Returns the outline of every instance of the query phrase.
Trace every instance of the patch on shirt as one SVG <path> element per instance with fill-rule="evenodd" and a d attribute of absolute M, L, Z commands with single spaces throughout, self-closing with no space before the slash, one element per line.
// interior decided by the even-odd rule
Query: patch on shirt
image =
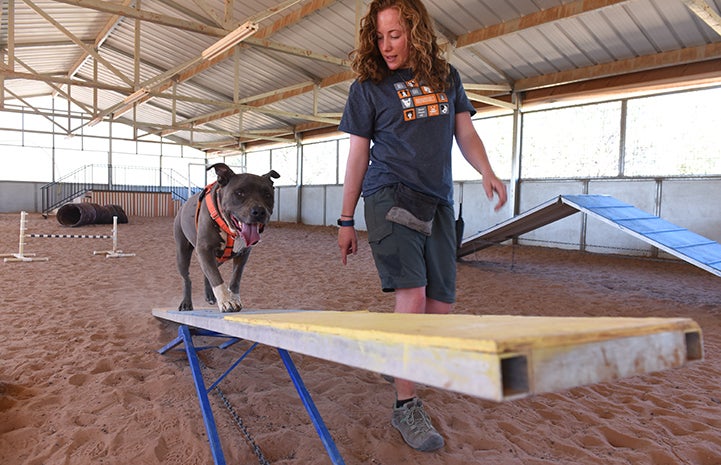
<path fill-rule="evenodd" d="M 448 115 L 450 110 L 447 95 L 443 92 L 436 92 L 430 87 L 426 85 L 419 85 L 415 79 L 395 83 L 394 86 L 402 106 L 403 110 L 403 117 L 405 121 L 410 121 L 418 119 L 444 115 Z"/>

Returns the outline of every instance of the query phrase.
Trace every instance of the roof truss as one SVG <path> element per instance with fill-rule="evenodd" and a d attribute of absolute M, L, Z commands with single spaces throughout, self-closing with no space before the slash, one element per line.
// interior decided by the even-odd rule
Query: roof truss
<path fill-rule="evenodd" d="M 338 125 L 339 108 L 323 112 L 317 104 L 321 94 L 347 84 L 354 78 L 347 57 L 299 46 L 275 38 L 315 17 L 323 18 L 341 0 L 287 0 L 238 20 L 233 1 L 192 0 L 192 4 L 178 0 L 124 0 L 119 3 L 96 0 L 7 0 L 7 16 L 3 21 L 7 42 L 4 49 L 6 59 L 0 66 L 0 79 L 4 83 L 2 98 L 23 99 L 18 92 L 5 92 L 6 83 L 20 81 L 44 84 L 51 92 L 62 96 L 93 116 L 86 124 L 117 118 L 131 123 L 145 134 L 185 134 L 185 142 L 200 148 L 237 147 L 255 141 L 293 141 L 296 133 Z M 657 51 L 623 59 L 580 66 L 514 79 L 488 56 L 476 55 L 499 75 L 506 76 L 505 82 L 487 83 L 464 80 L 470 99 L 478 102 L 512 110 L 516 107 L 508 96 L 513 92 L 525 92 L 653 70 L 706 62 L 721 75 L 721 20 L 717 4 L 702 0 L 676 0 L 710 28 L 711 41 L 704 44 Z M 589 16 L 611 8 L 627 7 L 637 0 L 577 0 L 516 17 L 457 35 L 452 34 L 453 26 L 436 21 L 449 55 L 499 40 L 503 40 L 556 23 Z M 313 61 L 335 70 L 287 85 L 280 85 L 251 95 L 241 95 L 239 88 L 244 65 L 240 50 L 256 50 L 278 61 L 279 55 Z M 191 33 L 195 36 L 212 38 L 215 42 L 195 55 L 170 66 L 140 58 L 144 47 L 153 46 L 143 42 L 140 30 L 146 24 Z M 49 73 L 19 56 L 19 51 L 54 46 L 76 48 L 76 55 L 64 71 Z M 50 6 L 58 3 L 103 16 L 92 38 L 78 35 L 54 16 Z M 202 84 L 206 72 L 227 60 L 232 66 L 233 91 L 200 98 L 189 90 Z M 16 14 L 20 6 L 33 11 L 47 27 L 60 32 L 64 39 L 18 40 Z M 122 27 L 127 28 L 130 22 L 135 26 L 132 49 L 125 52 L 132 58 L 133 68 L 121 67 L 102 53 L 113 49 L 106 42 Z M 280 109 L 285 103 L 310 95 L 308 107 L 301 111 Z M 265 129 L 243 126 L 247 115 L 257 115 L 270 120 Z M 144 118 L 145 105 L 155 113 L 164 112 L 170 116 L 167 124 Z M 92 100 L 76 98 L 72 88 L 92 90 Z M 193 141 L 193 135 L 210 134 L 216 136 L 213 141 Z M 363 11 L 362 2 L 355 1 L 355 24 Z M 141 79 L 141 68 L 157 70 L 150 78 Z M 93 77 L 79 75 L 91 63 Z M 235 128 L 228 128 L 228 120 L 237 119 Z M 211 57 L 206 53 L 214 47 L 220 51 Z M 239 40 L 235 37 L 242 28 L 248 29 Z M 187 104 L 193 104 L 199 111 L 189 112 Z M 115 95 L 115 100 L 109 103 L 107 95 Z M 290 64 L 298 72 L 304 68 Z M 66 130 L 79 131 L 83 126 Z"/>

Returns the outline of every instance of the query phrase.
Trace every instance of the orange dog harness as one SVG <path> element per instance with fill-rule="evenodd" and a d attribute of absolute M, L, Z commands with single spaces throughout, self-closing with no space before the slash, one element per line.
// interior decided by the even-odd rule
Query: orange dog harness
<path fill-rule="evenodd" d="M 233 250 L 235 239 L 238 234 L 232 230 L 219 212 L 216 206 L 216 200 L 212 194 L 212 188 L 218 182 L 213 182 L 204 188 L 199 198 L 196 210 L 196 231 L 198 226 L 198 220 L 202 201 L 205 197 L 205 203 L 211 217 L 222 231 L 226 234 L 225 248 L 222 255 L 217 257 L 218 263 L 222 263 L 234 257 Z"/>

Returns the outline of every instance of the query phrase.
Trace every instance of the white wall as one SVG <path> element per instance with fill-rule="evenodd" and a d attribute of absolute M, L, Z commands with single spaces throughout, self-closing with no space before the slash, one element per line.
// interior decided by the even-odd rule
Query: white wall
<path fill-rule="evenodd" d="M 40 188 L 47 183 L 30 182 L 0 181 L 0 213 L 17 212 L 23 211 L 32 212 L 39 212 L 42 208 L 41 203 Z"/>
<path fill-rule="evenodd" d="M 602 194 L 611 196 L 717 242 L 721 242 L 721 215 L 718 211 L 717 202 L 721 201 L 721 179 L 717 178 L 700 179 L 628 179 L 560 180 L 522 181 L 519 191 L 519 214 L 564 194 Z M 643 241 L 621 231 L 615 227 L 580 212 L 522 235 L 518 240 L 518 244 L 551 247 L 600 253 L 671 257 Z M 498 212 L 493 211 L 496 200 L 491 201 L 487 199 L 480 182 L 455 183 L 455 210 L 457 215 L 461 198 L 463 203 L 464 233 L 466 237 L 489 228 L 512 217 L 512 207 L 509 202 Z M 334 226 L 339 215 L 341 207 L 342 186 L 309 186 L 300 188 L 302 199 L 300 221 L 305 224 Z M 362 198 L 358 204 L 355 214 L 356 229 L 365 230 Z M 289 191 L 295 191 L 296 187 L 280 187 L 280 194 L 283 198 Z M 282 221 L 286 221 L 293 215 L 284 215 Z"/>
<path fill-rule="evenodd" d="M 718 206 L 721 201 L 721 178 L 671 179 L 615 179 L 522 181 L 519 190 L 519 214 L 563 194 L 602 194 L 609 195 L 649 213 L 717 242 L 721 242 L 721 214 Z M 585 214 L 577 213 L 523 235 L 518 239 L 518 244 L 590 251 L 588 252 L 669 257 L 650 245 L 594 218 L 587 218 Z M 334 226 L 341 210 L 342 185 L 296 187 L 292 186 L 276 186 L 276 204 L 273 221 Z M 492 211 L 496 200 L 488 201 L 480 182 L 455 183 L 456 214 L 462 198 L 466 237 L 484 230 L 513 216 L 512 207 L 509 203 L 498 212 Z M 1 181 L 0 186 L 0 212 L 39 212 L 41 208 L 40 189 L 42 183 Z M 363 214 L 363 202 L 361 198 L 355 212 L 356 228 L 366 230 Z"/>

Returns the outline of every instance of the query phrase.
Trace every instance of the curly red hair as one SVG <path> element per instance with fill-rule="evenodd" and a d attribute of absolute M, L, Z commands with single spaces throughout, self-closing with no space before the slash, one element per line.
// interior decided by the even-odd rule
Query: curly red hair
<path fill-rule="evenodd" d="M 377 45 L 377 17 L 379 12 L 389 8 L 395 8 L 399 11 L 401 20 L 405 23 L 409 44 L 409 60 L 413 65 L 414 76 L 417 81 L 425 83 L 437 90 L 445 90 L 450 69 L 449 65 L 443 57 L 437 40 L 432 21 L 423 3 L 419 0 L 373 0 L 369 6 L 368 12 L 361 20 L 359 35 L 359 43 L 356 49 L 351 52 L 351 66 L 359 81 L 371 80 L 376 83 L 391 74 Z"/>

